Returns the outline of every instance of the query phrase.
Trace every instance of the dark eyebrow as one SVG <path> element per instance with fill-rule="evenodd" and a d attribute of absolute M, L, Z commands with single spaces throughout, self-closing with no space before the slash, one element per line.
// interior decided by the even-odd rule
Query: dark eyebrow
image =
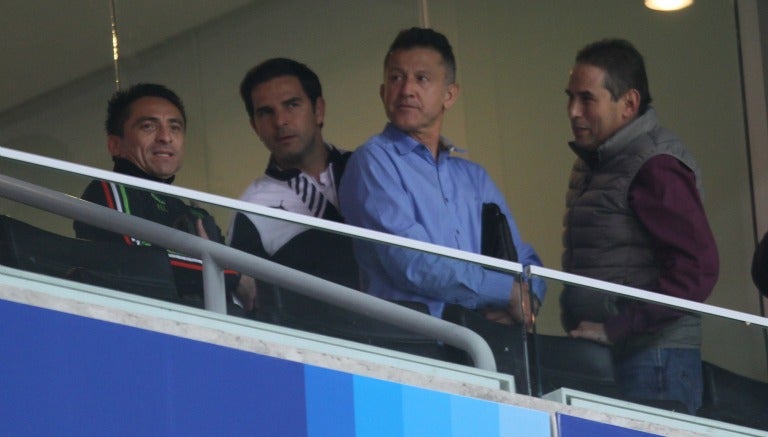
<path fill-rule="evenodd" d="M 151 116 L 143 116 L 138 118 L 137 118 L 134 124 L 134 125 L 138 125 L 146 121 L 151 121 L 157 123 L 159 123 L 159 118 Z"/>
<path fill-rule="evenodd" d="M 259 113 L 261 114 L 272 111 L 272 109 L 268 106 L 261 106 L 254 109 L 254 113 Z"/>
<path fill-rule="evenodd" d="M 185 133 L 186 129 L 186 125 L 183 119 L 175 118 L 173 118 L 169 121 L 171 125 L 178 125 Z"/>
<path fill-rule="evenodd" d="M 144 122 L 149 121 L 160 124 L 160 119 L 157 117 L 149 116 L 138 117 L 133 126 L 137 126 Z M 181 125 L 184 129 L 186 127 L 183 119 L 175 118 L 169 119 L 169 123 Z"/>
<path fill-rule="evenodd" d="M 303 100 L 301 96 L 296 96 L 292 97 L 283 101 L 282 103 L 285 105 L 286 104 L 297 103 L 302 101 Z"/>
<path fill-rule="evenodd" d="M 572 97 L 576 95 L 582 98 L 587 97 L 594 97 L 593 93 L 589 91 L 581 91 L 573 92 L 568 89 L 565 89 L 565 93 L 570 97 Z"/>

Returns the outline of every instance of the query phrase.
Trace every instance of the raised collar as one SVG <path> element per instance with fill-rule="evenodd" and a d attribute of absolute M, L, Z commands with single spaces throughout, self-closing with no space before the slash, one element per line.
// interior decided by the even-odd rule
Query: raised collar
<path fill-rule="evenodd" d="M 298 168 L 282 169 L 278 167 L 272 155 L 271 155 L 266 169 L 265 174 L 278 180 L 286 181 L 294 178 L 300 175 L 302 173 Z M 325 144 L 329 151 L 327 158 L 326 167 L 331 164 L 341 162 L 343 154 L 336 147 L 329 143 L 325 143 Z"/>
<path fill-rule="evenodd" d="M 113 156 L 112 159 L 114 163 L 113 171 L 117 173 L 124 174 L 137 177 L 148 180 L 170 184 L 172 184 L 175 179 L 175 175 L 165 179 L 155 177 L 148 174 L 142 170 L 132 162 L 123 158 Z"/>
<path fill-rule="evenodd" d="M 650 131 L 658 125 L 658 119 L 654 108 L 649 107 L 646 112 L 623 127 L 594 151 L 587 150 L 577 145 L 573 142 L 569 142 L 569 146 L 581 159 L 590 164 L 610 159 L 615 156 L 621 154 L 624 148 L 633 140 L 640 135 Z"/>

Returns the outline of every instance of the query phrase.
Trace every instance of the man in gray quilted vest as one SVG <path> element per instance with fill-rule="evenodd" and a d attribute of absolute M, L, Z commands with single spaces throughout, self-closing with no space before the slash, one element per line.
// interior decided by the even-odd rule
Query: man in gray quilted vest
<path fill-rule="evenodd" d="M 568 144 L 577 157 L 571 173 L 566 199 L 563 271 L 703 303 L 711 293 L 718 277 L 719 262 L 716 244 L 702 204 L 700 169 L 677 136 L 660 125 L 651 101 L 643 58 L 629 42 L 622 40 L 602 40 L 586 46 L 577 54 L 566 91 L 568 98 L 567 108 L 574 140 Z M 640 400 L 679 401 L 693 415 L 700 406 L 702 394 L 701 361 L 701 321 L 698 315 L 641 301 L 620 298 L 592 290 L 567 286 L 561 297 L 563 325 L 569 335 L 611 345 L 620 389 L 629 398 Z"/>

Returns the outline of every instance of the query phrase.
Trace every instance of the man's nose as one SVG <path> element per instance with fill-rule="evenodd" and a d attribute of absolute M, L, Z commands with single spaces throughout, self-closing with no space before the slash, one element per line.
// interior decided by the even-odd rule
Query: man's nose
<path fill-rule="evenodd" d="M 581 116 L 582 110 L 582 108 L 580 104 L 574 99 L 570 99 L 567 106 L 567 111 L 570 119 L 573 119 L 577 117 Z"/>
<path fill-rule="evenodd" d="M 287 124 L 288 116 L 287 112 L 283 109 L 278 109 L 275 113 L 275 115 L 274 120 L 277 126 L 283 126 Z"/>
<path fill-rule="evenodd" d="M 403 80 L 402 85 L 400 89 L 400 94 L 404 96 L 409 96 L 413 95 L 413 93 L 416 82 L 415 78 L 411 77 L 405 77 Z"/>
<path fill-rule="evenodd" d="M 165 143 L 172 143 L 173 137 L 171 131 L 171 127 L 167 126 L 160 125 L 158 129 L 156 137 L 158 141 Z"/>

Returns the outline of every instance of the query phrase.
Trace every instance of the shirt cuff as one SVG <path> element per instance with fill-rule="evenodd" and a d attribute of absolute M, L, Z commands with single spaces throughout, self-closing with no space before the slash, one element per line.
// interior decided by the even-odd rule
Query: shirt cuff
<path fill-rule="evenodd" d="M 478 303 L 477 308 L 484 308 L 488 307 L 495 308 L 507 308 L 509 305 L 513 284 L 516 279 L 513 275 L 488 269 L 483 269 L 483 278 L 478 291 Z"/>
<path fill-rule="evenodd" d="M 539 301 L 539 304 L 543 304 L 547 289 L 546 283 L 543 278 L 539 277 L 532 277 L 531 280 L 531 290 L 536 297 Z"/>

